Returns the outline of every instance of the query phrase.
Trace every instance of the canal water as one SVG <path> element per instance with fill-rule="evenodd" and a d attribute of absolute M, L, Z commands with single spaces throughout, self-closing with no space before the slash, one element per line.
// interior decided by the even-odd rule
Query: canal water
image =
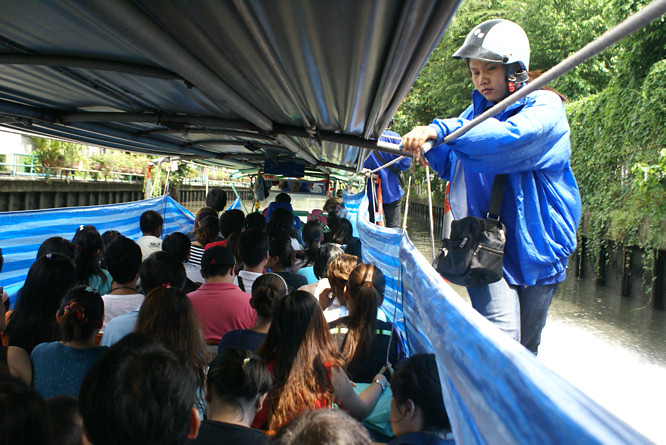
<path fill-rule="evenodd" d="M 637 299 L 621 296 L 619 289 L 595 286 L 594 280 L 576 280 L 572 273 L 560 286 L 551 306 L 539 351 L 538 359 L 607 409 L 622 419 L 656 443 L 666 443 L 666 429 L 663 424 L 666 411 L 666 311 L 642 304 Z M 408 233 L 412 242 L 427 259 L 431 259 L 431 243 L 428 227 L 416 218 L 408 218 Z M 467 300 L 465 288 L 453 286 Z"/>

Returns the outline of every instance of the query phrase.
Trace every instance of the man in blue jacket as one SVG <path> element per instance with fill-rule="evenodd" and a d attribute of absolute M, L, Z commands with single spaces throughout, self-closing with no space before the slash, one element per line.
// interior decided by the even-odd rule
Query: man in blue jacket
<path fill-rule="evenodd" d="M 375 223 L 375 211 L 376 209 L 374 195 L 376 195 L 381 187 L 381 199 L 384 216 L 385 226 L 391 228 L 400 228 L 401 200 L 403 193 L 400 172 L 408 169 L 411 164 L 411 158 L 405 158 L 396 163 L 377 172 L 378 182 L 374 178 L 374 187 L 370 180 L 367 181 L 366 187 L 369 203 L 369 213 L 371 222 Z M 368 156 L 364 162 L 363 167 L 370 170 L 374 170 L 398 157 L 399 156 L 375 151 Z M 385 130 L 379 140 L 400 145 L 401 139 L 399 134 L 388 130 Z"/>
<path fill-rule="evenodd" d="M 497 174 L 508 174 L 499 217 L 506 227 L 506 239 L 503 267 L 504 277 L 499 282 L 467 288 L 474 308 L 499 327 L 536 354 L 550 304 L 560 282 L 565 279 L 568 257 L 576 248 L 576 231 L 581 215 L 580 194 L 569 163 L 571 152 L 568 123 L 561 98 L 556 92 L 542 89 L 532 93 L 447 144 L 441 144 L 444 138 L 528 82 L 529 43 L 523 29 L 508 20 L 491 20 L 474 27 L 454 57 L 466 60 L 475 88 L 472 95 L 472 105 L 457 119 L 434 120 L 429 126 L 417 127 L 403 137 L 403 147 L 420 157 L 422 144 L 429 140 L 435 140 L 435 146 L 424 155 L 431 166 L 444 179 L 450 181 L 450 203 L 454 218 L 459 219 L 469 215 L 485 218 L 488 211 L 493 178 Z"/>

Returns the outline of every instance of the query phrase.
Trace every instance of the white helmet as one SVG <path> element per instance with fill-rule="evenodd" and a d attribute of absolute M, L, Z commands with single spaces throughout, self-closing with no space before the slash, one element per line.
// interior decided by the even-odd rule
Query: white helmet
<path fill-rule="evenodd" d="M 484 22 L 477 26 L 468 34 L 463 45 L 451 57 L 464 59 L 468 58 L 507 64 L 519 63 L 522 69 L 529 71 L 530 48 L 528 37 L 520 26 L 513 22 L 502 19 L 495 19 Z"/>
<path fill-rule="evenodd" d="M 494 19 L 482 23 L 477 26 L 469 33 L 461 47 L 451 57 L 463 59 L 474 59 L 491 62 L 499 62 L 507 65 L 507 76 L 509 92 L 513 92 L 516 87 L 520 88 L 528 79 L 527 73 L 529 69 L 530 49 L 528 37 L 522 28 L 514 22 L 502 19 Z M 519 65 L 521 69 L 515 70 L 515 62 Z"/>

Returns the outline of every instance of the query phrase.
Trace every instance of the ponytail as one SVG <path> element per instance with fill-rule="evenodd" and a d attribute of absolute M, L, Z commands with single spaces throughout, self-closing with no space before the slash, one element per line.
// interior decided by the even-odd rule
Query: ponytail
<path fill-rule="evenodd" d="M 214 397 L 226 402 L 239 404 L 242 400 L 249 401 L 269 392 L 272 386 L 272 378 L 263 359 L 249 350 L 234 347 L 221 350 L 213 361 L 208 372 L 207 383 L 209 389 Z"/>
<path fill-rule="evenodd" d="M 100 323 L 104 315 L 104 304 L 100 294 L 95 290 L 90 287 L 81 285 L 73 288 L 68 292 L 64 299 L 58 312 L 58 324 L 60 328 L 61 336 L 61 340 L 66 341 L 74 341 L 85 342 L 93 338 L 100 326 Z"/>

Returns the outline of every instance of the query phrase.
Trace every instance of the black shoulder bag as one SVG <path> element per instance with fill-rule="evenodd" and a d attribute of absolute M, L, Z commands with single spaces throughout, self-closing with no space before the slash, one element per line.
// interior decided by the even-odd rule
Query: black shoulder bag
<path fill-rule="evenodd" d="M 492 283 L 500 280 L 503 275 L 503 253 L 505 241 L 505 228 L 499 217 L 507 174 L 501 174 L 494 177 L 488 213 L 486 219 L 470 216 L 452 222 L 450 237 L 442 239 L 440 251 L 433 262 L 433 267 L 446 279 L 452 283 L 468 287 Z"/>

